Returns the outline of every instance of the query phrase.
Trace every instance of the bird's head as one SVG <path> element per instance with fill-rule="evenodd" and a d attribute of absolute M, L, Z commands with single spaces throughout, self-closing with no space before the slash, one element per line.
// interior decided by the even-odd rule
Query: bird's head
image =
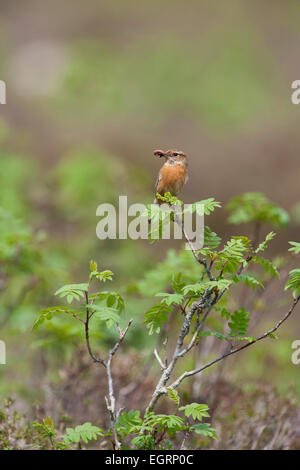
<path fill-rule="evenodd" d="M 181 163 L 179 162 L 185 163 L 187 162 L 187 158 L 184 152 L 176 150 L 168 150 L 165 152 L 162 150 L 155 150 L 154 153 L 154 155 L 160 157 L 165 157 L 166 161 L 168 161 L 171 163 Z"/>

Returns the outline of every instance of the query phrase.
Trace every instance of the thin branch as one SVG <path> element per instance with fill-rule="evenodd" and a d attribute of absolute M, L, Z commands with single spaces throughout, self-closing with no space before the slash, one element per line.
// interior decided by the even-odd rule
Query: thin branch
<path fill-rule="evenodd" d="M 162 431 L 160 437 L 159 435 L 156 441 L 155 439 L 155 446 L 157 447 L 163 439 L 167 430 L 167 426 L 164 426 L 163 430 Z"/>
<path fill-rule="evenodd" d="M 196 342 L 199 333 L 203 327 L 204 324 L 209 314 L 213 307 L 216 302 L 216 298 L 212 301 L 210 300 L 211 294 L 211 290 L 207 289 L 201 298 L 200 301 L 198 300 L 193 303 L 191 307 L 192 308 L 196 309 L 197 315 L 199 316 L 202 312 L 204 308 L 209 307 L 207 311 L 204 315 L 202 319 L 199 323 L 195 332 L 189 344 L 186 348 L 182 350 L 178 353 L 178 357 L 182 357 L 183 356 L 193 347 Z"/>
<path fill-rule="evenodd" d="M 179 353 L 179 357 L 183 356 L 191 350 L 196 343 L 199 334 L 202 330 L 205 322 L 208 316 L 212 310 L 215 304 L 217 303 L 224 293 L 226 289 L 223 289 L 219 295 L 219 296 L 214 299 L 213 300 L 209 306 L 197 328 L 188 346 Z"/>
<path fill-rule="evenodd" d="M 212 290 L 208 289 L 203 294 L 198 300 L 194 301 L 190 307 L 189 311 L 185 316 L 179 335 L 174 353 L 170 363 L 167 367 L 163 369 L 163 372 L 157 384 L 145 412 L 152 411 L 160 397 L 166 393 L 165 387 L 170 378 L 178 359 L 184 356 L 188 352 L 189 352 L 196 343 L 199 332 L 202 330 L 205 322 L 214 305 L 218 302 L 225 292 L 227 288 L 223 288 L 219 294 L 211 301 Z M 199 315 L 207 307 L 209 307 L 202 320 L 197 326 L 196 332 L 194 334 L 192 339 L 189 344 L 185 349 L 181 350 L 185 337 L 188 335 L 193 318 L 195 314 Z M 204 264 L 209 272 L 207 274 L 210 280 L 214 280 L 204 260 L 199 259 L 192 246 L 185 232 L 180 220 L 178 221 L 176 212 L 174 210 L 174 219 L 181 227 L 186 239 L 190 246 L 195 258 L 200 264 Z M 244 270 L 244 265 L 242 262 L 237 272 L 238 276 Z M 251 260 L 250 255 L 246 261 Z"/>
<path fill-rule="evenodd" d="M 167 369 L 166 368 L 166 367 L 159 355 L 156 348 L 154 350 L 154 354 L 162 369 L 163 370 Z"/>
<path fill-rule="evenodd" d="M 75 314 L 73 313 L 70 314 L 74 317 L 72 318 L 74 318 L 78 320 L 82 323 L 85 324 L 85 320 L 84 320 Z"/>
<path fill-rule="evenodd" d="M 125 337 L 131 325 L 133 320 L 131 319 L 128 323 L 128 324 L 124 331 L 121 330 L 119 326 L 120 325 L 117 325 L 119 332 L 119 339 L 116 343 L 114 347 L 110 350 L 109 355 L 110 356 L 112 357 L 115 354 L 119 347 L 121 343 Z"/>
<path fill-rule="evenodd" d="M 154 407 L 156 403 L 160 396 L 166 394 L 165 386 L 167 383 L 176 364 L 177 360 L 181 357 L 180 352 L 185 338 L 189 333 L 192 320 L 195 314 L 202 309 L 202 310 L 209 305 L 210 296 L 207 290 L 202 296 L 200 301 L 198 300 L 193 303 L 190 308 L 184 319 L 179 335 L 175 349 L 171 361 L 168 366 L 164 369 L 149 403 L 146 409 L 146 412 L 151 411 Z"/>
<path fill-rule="evenodd" d="M 106 406 L 110 414 L 112 430 L 114 438 L 114 444 L 115 450 L 119 450 L 121 448 L 121 444 L 118 438 L 116 427 L 116 422 L 118 418 L 118 412 L 116 412 L 116 399 L 114 393 L 113 380 L 111 370 L 111 365 L 113 357 L 118 349 L 121 343 L 125 337 L 131 325 L 133 320 L 131 319 L 123 332 L 118 324 L 117 326 L 119 331 L 119 339 L 114 346 L 110 349 L 108 359 L 106 363 L 106 372 L 108 381 L 109 399 L 105 396 Z"/>
<path fill-rule="evenodd" d="M 166 337 L 163 343 L 164 355 L 164 363 L 165 369 L 168 365 L 167 348 L 168 338 L 168 337 Z"/>
<path fill-rule="evenodd" d="M 201 372 L 209 367 L 231 355 L 236 353 L 268 337 L 273 333 L 289 318 L 300 299 L 300 294 L 294 301 L 290 309 L 278 323 L 271 329 L 251 342 L 247 343 L 240 347 L 232 350 L 229 352 L 219 357 L 200 367 L 190 371 L 184 373 L 169 387 L 173 389 L 178 387 L 181 382 L 186 378 L 192 376 Z"/>
<path fill-rule="evenodd" d="M 93 360 L 95 362 L 100 363 L 106 368 L 107 366 L 105 362 L 102 358 L 98 357 L 98 359 L 93 352 L 91 348 L 89 336 L 89 322 L 91 317 L 90 310 L 88 306 L 89 305 L 89 301 L 88 292 L 85 292 L 86 304 L 86 319 L 84 323 L 85 327 L 85 335 L 87 347 L 89 354 Z"/>

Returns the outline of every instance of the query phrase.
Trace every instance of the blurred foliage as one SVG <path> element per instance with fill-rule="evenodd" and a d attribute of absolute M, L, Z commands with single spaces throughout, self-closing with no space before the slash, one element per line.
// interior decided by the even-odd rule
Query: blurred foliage
<path fill-rule="evenodd" d="M 83 339 L 80 329 L 66 318 L 50 324 L 43 338 L 33 338 L 30 330 L 37 311 L 45 304 L 49 304 L 58 284 L 69 282 L 73 272 L 88 272 L 88 266 L 84 267 L 86 259 L 93 256 L 100 260 L 102 266 L 109 265 L 118 269 L 118 284 L 135 277 L 138 272 L 142 273 L 145 267 L 150 264 L 150 259 L 144 247 L 132 243 L 125 240 L 117 246 L 111 242 L 106 243 L 97 239 L 95 231 L 97 222 L 96 207 L 103 202 L 118 203 L 119 189 L 121 194 L 136 194 L 145 195 L 145 177 L 141 170 L 132 165 L 124 168 L 117 157 L 90 150 L 82 150 L 68 154 L 46 172 L 29 157 L 2 155 L 0 159 L 1 178 L 0 203 L 0 290 L 1 315 L 0 319 L 1 337 L 5 337 L 8 343 L 9 357 L 9 364 L 0 370 L 1 376 L 7 376 L 7 380 L 1 381 L 0 392 L 1 396 L 11 392 L 18 392 L 40 397 L 40 391 L 31 387 L 25 388 L 23 378 L 28 372 L 29 362 L 36 363 L 37 347 L 43 346 L 45 351 L 49 351 L 49 361 L 57 364 L 63 357 L 68 358 L 79 338 Z M 22 347 L 17 338 L 19 334 L 23 334 Z M 14 384 L 9 377 L 15 373 Z M 57 378 L 57 374 L 50 371 L 50 375 Z M 108 336 L 99 333 L 99 339 Z"/>
<path fill-rule="evenodd" d="M 33 345 L 24 356 L 24 365 L 20 356 L 20 344 L 11 355 L 11 364 L 1 370 L 1 375 L 10 377 L 17 360 L 15 385 L 5 380 L 1 382 L 1 394 L 15 390 L 36 395 L 36 391 L 25 389 L 22 380 L 22 367 L 27 370 L 28 361 L 33 361 L 38 348 L 42 347 L 53 367 L 49 369 L 50 376 L 58 380 L 56 368 L 61 359 L 70 357 L 76 344 L 84 339 L 80 327 L 64 316 L 49 322 L 40 337 L 33 338 L 30 329 L 37 310 L 52 302 L 52 296 L 59 285 L 73 280 L 76 275 L 82 283 L 88 274 L 87 258 L 96 258 L 101 269 L 111 268 L 118 273 L 112 285 L 112 289 L 118 288 L 126 300 L 126 310 L 135 318 L 139 319 L 134 331 L 128 334 L 129 344 L 142 351 L 147 347 L 152 347 L 156 341 L 154 337 L 149 338 L 141 320 L 141 314 L 149 309 L 157 293 L 163 293 L 165 302 L 174 302 L 170 288 L 176 289 L 199 282 L 202 275 L 189 250 L 169 250 L 165 260 L 160 262 L 154 267 L 145 246 L 130 241 L 104 242 L 97 239 L 95 235 L 96 218 L 95 213 L 97 205 L 103 201 L 117 203 L 117 197 L 121 192 L 147 198 L 144 183 L 148 178 L 140 178 L 141 174 L 133 165 L 125 169 L 116 156 L 111 156 L 98 151 L 82 150 L 67 154 L 45 174 L 30 159 L 23 157 L 1 157 L 3 184 L 0 197 L 2 207 L 0 212 L 1 300 L 2 315 L 0 321 L 4 335 L 11 338 L 10 350 L 14 350 L 15 334 L 24 334 L 24 345 Z M 248 193 L 232 200 L 229 206 L 234 222 L 253 221 L 257 220 L 283 226 L 288 219 L 287 214 L 260 194 Z M 95 331 L 93 339 L 98 345 L 111 340 L 111 334 L 102 328 L 99 319 L 95 318 Z M 220 244 L 220 238 L 206 226 L 207 255 Z M 254 288 L 268 279 L 261 273 L 256 272 L 241 280 Z M 237 306 L 233 300 L 225 297 L 222 306 L 235 310 Z M 139 176 L 133 186 L 131 176 L 136 172 Z M 220 323 L 212 320 L 211 326 L 218 330 Z M 263 264 L 264 268 L 270 269 L 269 265 Z"/>
<path fill-rule="evenodd" d="M 261 193 L 244 193 L 243 195 L 237 196 L 231 199 L 227 206 L 227 209 L 230 213 L 228 221 L 234 224 L 239 224 L 253 222 L 271 224 L 276 228 L 284 228 L 289 224 L 290 218 L 288 214 L 285 210 L 271 202 Z"/>
<path fill-rule="evenodd" d="M 55 170 L 55 176 L 60 189 L 57 195 L 57 204 L 68 218 L 82 221 L 88 218 L 95 220 L 95 213 L 90 208 L 96 208 L 101 202 L 116 203 L 116 186 L 119 185 L 120 189 L 120 194 L 126 190 L 126 172 L 123 166 L 115 157 L 87 150 L 83 150 L 75 153 L 71 153 L 67 157 L 63 159 Z"/>
<path fill-rule="evenodd" d="M 30 192 L 31 190 L 31 186 L 35 180 L 35 176 L 37 176 L 35 165 L 33 163 L 30 159 L 14 155 L 6 155 L 2 153 L 0 156 L 0 181 L 1 185 L 0 198 L 0 205 L 8 211 L 12 212 L 16 216 L 28 217 Z"/>
<path fill-rule="evenodd" d="M 244 306 L 246 295 L 239 301 L 243 304 L 237 309 L 230 309 L 230 303 L 236 302 L 236 286 L 241 283 L 253 289 L 252 306 L 259 290 L 265 290 L 258 273 L 257 278 L 246 270 L 254 264 L 264 267 L 264 279 L 267 273 L 266 282 L 278 282 L 279 272 L 271 260 L 262 257 L 261 253 L 267 250 L 275 236 L 274 232 L 269 232 L 261 243 L 257 237 L 253 240 L 245 236 L 234 236 L 228 241 L 222 241 L 218 236 L 218 243 L 212 243 L 212 232 L 209 228 L 209 237 L 204 238 L 204 245 L 197 253 L 191 249 L 193 263 L 198 269 L 197 277 L 191 285 L 186 271 L 189 258 L 178 255 L 175 261 L 172 252 L 165 263 L 160 263 L 156 272 L 148 275 L 149 285 L 140 283 L 129 293 L 139 292 L 143 295 L 143 289 L 151 296 L 151 282 L 154 278 L 167 292 L 152 292 L 154 296 L 162 299 L 145 312 L 144 320 L 150 336 L 157 334 L 165 347 L 164 355 L 171 354 L 171 363 L 162 367 L 162 376 L 142 417 L 136 407 L 118 416 L 106 400 L 112 426 L 105 431 L 105 436 L 112 436 L 114 448 L 161 449 L 173 448 L 177 432 L 184 431 L 189 435 L 194 432 L 208 438 L 217 439 L 216 430 L 207 423 L 198 423 L 192 426 L 176 413 L 183 410 L 186 417 L 200 421 L 208 416 L 209 406 L 190 401 L 184 406 L 179 407 L 181 396 L 175 389 L 185 374 L 169 385 L 168 380 L 178 358 L 184 358 L 183 370 L 189 370 L 191 359 L 188 354 L 192 347 L 202 345 L 211 336 L 230 344 L 230 351 L 236 352 L 263 339 L 279 339 L 274 333 L 290 314 L 300 299 L 300 269 L 289 270 L 285 291 L 291 290 L 295 298 L 294 304 L 285 315 L 280 312 L 280 321 L 262 335 L 249 336 L 250 322 L 255 312 L 248 311 Z M 99 363 L 108 370 L 108 382 L 113 380 L 110 375 L 110 362 L 132 323 L 132 318 L 126 327 L 127 305 L 121 293 L 109 290 L 92 292 L 92 287 L 103 289 L 103 283 L 113 280 L 113 272 L 108 269 L 99 272 L 97 261 L 91 260 L 88 282 L 63 285 L 54 294 L 66 301 L 67 305 L 47 307 L 40 311 L 32 329 L 51 326 L 55 317 L 64 315 L 82 324 L 88 353 L 93 361 Z M 271 204 L 263 195 L 248 193 L 230 201 L 229 208 L 234 214 L 238 205 L 239 214 L 249 214 L 252 222 L 279 224 L 281 214 L 287 215 L 281 208 Z M 212 198 L 194 203 L 186 208 L 178 199 L 166 193 L 163 199 L 168 200 L 175 220 L 178 209 L 183 208 L 184 213 L 191 211 L 208 215 L 221 205 Z M 61 442 L 52 440 L 57 436 L 52 419 L 48 415 L 41 423 L 33 423 L 43 437 L 49 437 L 52 448 L 68 445 L 70 441 Z M 178 406 L 175 414 L 154 414 L 153 407 L 156 396 L 166 395 Z M 95 354 L 90 338 L 114 341 L 115 345 L 110 347 L 107 362 L 105 353 Z M 148 206 L 147 215 L 152 220 L 157 218 L 163 222 L 165 213 L 163 206 L 157 206 L 153 214 Z M 168 353 L 167 345 L 170 332 L 175 337 L 179 334 L 174 351 Z M 70 340 L 69 336 L 62 337 L 66 330 L 64 324 L 60 326 L 55 322 L 60 341 L 66 342 Z M 300 242 L 290 242 L 289 251 L 294 255 L 299 254 Z M 187 347 L 182 349 L 183 341 L 193 328 L 192 337 Z M 208 362 L 204 369 L 226 357 L 222 355 L 212 363 Z M 279 303 L 284 305 L 284 294 L 279 292 Z M 179 333 L 175 333 L 172 315 L 176 326 L 180 325 Z M 195 365 L 187 375 L 195 376 Z M 217 326 L 218 330 L 207 329 L 207 325 Z M 141 329 L 141 320 L 136 316 L 137 326 Z M 76 437 L 75 443 L 80 441 L 80 435 L 72 432 Z M 107 330 L 106 339 L 98 334 Z M 228 295 L 222 302 L 218 304 L 224 293 Z M 47 341 L 39 343 L 44 349 L 47 345 Z M 204 323 L 211 310 L 209 321 Z M 244 343 L 240 348 L 236 342 Z M 198 317 L 203 313 L 203 321 Z M 95 326 L 93 319 L 99 320 Z M 90 436 L 97 436 L 91 431 Z M 117 332 L 117 339 L 113 339 Z"/>
<path fill-rule="evenodd" d="M 125 323 L 129 316 L 134 318 L 135 326 L 127 335 L 127 351 L 132 349 L 143 358 L 142 363 L 147 364 L 159 339 L 155 334 L 149 337 L 144 322 L 144 313 L 148 312 L 148 326 L 154 333 L 163 328 L 166 318 L 176 327 L 178 320 L 170 311 L 187 295 L 193 298 L 193 287 L 203 280 L 203 272 L 195 262 L 189 250 L 168 250 L 166 258 L 154 265 L 152 252 L 141 243 L 123 240 L 118 242 L 97 240 L 95 233 L 97 205 L 105 201 L 117 204 L 119 194 L 129 194 L 129 199 L 150 200 L 146 189 L 147 177 L 132 164 L 125 168 L 117 157 L 96 150 L 82 149 L 65 154 L 46 173 L 28 157 L 2 155 L 0 162 L 2 178 L 2 188 L 0 192 L 0 269 L 1 337 L 6 339 L 9 355 L 8 364 L 0 370 L 1 376 L 0 395 L 15 394 L 30 403 L 35 399 L 44 400 L 44 384 L 49 382 L 55 387 L 61 382 L 60 371 L 84 340 L 84 333 L 79 325 L 66 315 L 53 316 L 52 320 L 44 322 L 38 335 L 32 333 L 31 328 L 37 311 L 53 304 L 53 296 L 59 285 L 71 283 L 75 277 L 82 283 L 90 272 L 86 259 L 97 259 L 100 272 L 110 269 L 118 274 L 111 282 L 111 288 L 103 291 L 99 299 L 91 339 L 95 348 L 107 348 L 116 332 L 106 328 L 107 322 L 116 321 L 115 312 Z M 283 367 L 291 355 L 288 329 L 272 349 L 272 366 L 270 366 L 269 348 L 263 345 L 249 353 L 247 363 L 231 372 L 232 380 L 258 381 L 268 372 L 268 379 L 278 386 L 281 392 L 285 393 L 289 383 L 294 380 L 296 391 L 300 391 L 300 383 L 295 376 L 294 366 Z M 228 206 L 235 223 L 256 222 L 282 227 L 289 221 L 287 214 L 261 194 L 247 193 L 232 200 Z M 220 304 L 221 318 L 213 317 L 207 322 L 216 342 L 225 337 L 222 331 L 222 316 L 238 335 L 245 335 L 248 324 L 248 308 L 240 311 L 246 313 L 237 318 L 239 306 L 234 297 L 225 294 Z M 204 254 L 209 257 L 216 251 L 234 263 L 240 261 L 239 255 L 231 249 L 241 249 L 245 239 L 236 240 L 231 246 L 206 226 Z M 270 269 L 287 265 L 284 257 L 269 265 L 257 252 L 256 259 L 269 272 L 252 268 L 246 277 L 233 280 L 242 282 L 255 289 L 264 283 L 268 286 Z M 155 312 L 149 310 L 154 303 L 165 306 L 166 312 L 160 324 Z M 217 203 L 211 198 L 205 201 L 206 212 L 212 211 Z M 257 301 L 258 311 L 267 310 L 263 296 L 258 296 Z M 293 274 L 287 286 L 295 290 L 298 280 Z M 284 384 L 275 372 L 278 367 L 284 368 Z M 264 250 L 272 237 L 270 233 L 259 246 Z M 125 300 L 125 310 L 120 316 L 117 305 L 121 305 Z M 290 247 L 296 252 L 298 246 L 295 241 Z M 105 317 L 107 309 L 111 309 L 112 317 Z M 190 210 L 199 211 L 196 202 Z"/>
<path fill-rule="evenodd" d="M 299 226 L 300 224 L 300 202 L 296 204 L 295 204 L 292 209 L 292 213 L 295 221 Z"/>
<path fill-rule="evenodd" d="M 272 93 L 267 78 L 272 72 L 272 65 L 262 49 L 257 49 L 255 37 L 249 32 L 241 31 L 226 35 L 226 40 L 218 38 L 223 34 L 212 36 L 202 43 L 195 42 L 194 47 L 187 49 L 184 38 L 171 35 L 160 35 L 159 40 L 141 42 L 137 45 L 124 46 L 121 50 L 103 43 L 88 41 L 73 43 L 73 49 L 62 86 L 49 104 L 55 109 L 61 109 L 64 117 L 78 109 L 89 119 L 109 119 L 114 115 L 124 116 L 136 113 L 142 115 L 144 109 L 157 118 L 159 112 L 160 118 L 173 112 L 182 112 L 186 115 L 206 122 L 208 128 L 238 127 L 272 104 Z M 215 50 L 213 62 L 209 53 Z"/>
<path fill-rule="evenodd" d="M 257 9 L 270 13 L 268 26 L 250 23 L 258 10 L 238 7 L 234 3 L 203 5 L 192 14 L 184 3 L 169 1 L 165 8 L 160 4 L 138 2 L 128 12 L 124 3 L 107 4 L 99 21 L 99 4 L 88 2 L 92 12 L 81 25 L 82 11 L 73 9 L 69 27 L 69 14 L 61 16 L 61 40 L 55 45 L 65 52 L 65 61 L 60 71 L 62 80 L 42 99 L 20 96 L 11 74 L 11 103 L 7 120 L 0 119 L 0 337 L 7 342 L 8 364 L 0 368 L 0 396 L 17 395 L 22 408 L 38 398 L 43 406 L 51 408 L 51 399 L 63 414 L 67 408 L 79 423 L 88 411 L 90 420 L 105 413 L 86 398 L 86 390 L 95 389 L 94 401 L 98 400 L 99 380 L 82 361 L 85 355 L 80 348 L 84 341 L 83 329 L 70 317 L 61 315 L 44 322 L 38 335 L 30 331 L 38 310 L 53 304 L 57 288 L 76 279 L 82 284 L 89 274 L 87 259 L 96 259 L 101 270 L 112 269 L 116 274 L 108 295 L 104 290 L 103 305 L 109 306 L 118 291 L 126 306 L 122 319 L 133 316 L 136 325 L 127 336 L 126 357 L 122 357 L 117 379 L 125 386 L 145 365 L 150 370 L 153 347 L 162 339 L 153 334 L 150 338 L 144 324 L 144 314 L 156 303 L 166 305 L 167 317 L 175 329 L 178 321 L 168 308 L 178 304 L 181 287 L 199 284 L 204 274 L 194 261 L 190 251 L 169 249 L 165 258 L 160 247 L 125 240 L 102 242 L 96 238 L 96 207 L 103 202 L 117 203 L 119 194 L 128 194 L 132 202 L 148 202 L 153 196 L 150 192 L 152 184 L 142 164 L 124 163 L 124 155 L 135 150 L 137 155 L 144 142 L 137 133 L 142 126 L 151 139 L 168 128 L 165 139 L 187 141 L 197 157 L 198 136 L 234 135 L 234 144 L 240 130 L 244 138 L 232 155 L 245 151 L 245 134 L 250 133 L 251 145 L 260 142 L 262 127 L 266 138 L 250 159 L 254 167 L 268 147 L 281 174 L 280 162 L 290 169 L 291 160 L 286 148 L 293 131 L 292 120 L 285 120 L 290 103 L 286 98 L 286 64 L 295 59 L 287 37 L 276 53 L 274 40 L 279 28 L 287 35 L 289 29 L 298 37 L 298 1 L 270 12 L 269 5 L 259 5 Z M 214 333 L 245 303 L 245 312 L 253 313 L 253 327 L 268 328 L 276 315 L 286 307 L 286 298 L 299 291 L 299 271 L 293 264 L 298 256 L 281 236 L 281 254 L 267 260 L 257 255 L 247 276 L 232 279 L 236 295 L 224 294 L 216 317 L 209 319 L 209 326 Z M 245 446 L 250 439 L 259 447 L 280 444 L 271 442 L 271 433 L 287 436 L 280 423 L 286 421 L 292 427 L 296 408 L 290 400 L 279 397 L 274 392 L 250 394 L 239 403 L 234 390 L 223 394 L 221 385 L 218 389 L 223 398 L 230 397 L 228 408 L 217 416 L 223 427 L 220 444 L 227 448 Z M 226 379 L 233 384 L 251 388 L 261 382 L 269 382 L 286 395 L 292 382 L 299 397 L 300 381 L 297 367 L 291 363 L 291 341 L 295 338 L 296 324 L 292 322 L 281 331 L 280 340 L 250 348 L 246 360 L 236 360 L 225 367 Z M 270 226 L 282 229 L 289 224 L 289 215 L 260 192 L 249 192 L 232 199 L 228 206 L 230 223 Z M 17 447 L 35 441 L 37 446 L 49 446 L 43 437 L 34 434 L 27 421 L 13 412 L 10 404 L 0 412 L 2 447 Z M 7 21 L 5 6 L 3 18 L 0 70 L 3 77 L 23 54 L 29 38 L 21 33 L 36 27 L 9 29 L 23 17 L 20 4 L 20 19 Z M 108 330 L 100 312 L 94 320 L 93 344 L 102 351 L 110 344 L 115 333 Z M 207 257 L 217 249 L 226 256 L 232 247 L 206 226 Z M 281 111 L 272 115 L 271 123 L 280 123 L 279 130 L 282 134 L 283 150 L 277 149 L 277 131 L 273 142 L 263 125 L 274 109 Z M 245 189 L 256 190 L 256 180 L 245 180 L 244 165 L 239 170 L 234 157 L 223 164 L 242 179 Z M 40 10 L 30 16 L 41 20 L 39 30 L 45 32 L 53 20 L 59 32 L 55 5 L 51 5 L 52 18 Z M 291 209 L 292 231 L 300 222 L 300 202 Z M 269 278 L 278 271 L 288 290 L 278 289 Z M 6 48 L 4 31 L 19 35 L 13 48 Z M 123 138 L 115 137 L 118 125 L 124 132 L 132 144 L 123 150 Z M 222 162 L 210 174 L 204 164 L 205 180 L 210 181 L 215 171 L 223 174 Z M 81 130 L 75 137 L 75 148 L 70 147 L 69 130 L 73 127 Z M 208 357 L 218 348 L 220 336 L 212 336 Z M 216 378 L 213 371 L 206 374 L 201 390 Z M 35 1 L 26 5 L 26 16 L 39 8 Z M 210 158 L 215 149 L 207 148 L 203 138 L 203 152 Z M 146 395 L 153 384 L 150 377 L 141 393 Z M 267 421 L 267 425 L 259 437 L 254 431 Z M 104 147 L 122 149 L 114 154 L 104 151 Z M 286 183 L 292 185 L 297 179 L 296 172 Z M 187 388 L 183 395 L 190 400 L 191 390 Z M 90 140 L 97 141 L 92 148 L 85 146 Z M 278 15 L 277 31 L 271 24 Z M 158 8 L 163 11 L 156 26 Z M 241 240 L 232 246 L 238 249 L 243 245 Z M 38 43 L 43 34 L 30 39 Z M 94 140 L 89 128 L 97 130 Z M 16 123 L 13 132 L 7 122 Z M 286 135 L 283 121 L 291 132 Z M 40 147 L 28 141 L 39 140 Z M 114 147 L 108 140 L 114 135 Z M 33 65 L 32 74 L 39 77 Z M 160 332 L 165 327 L 162 317 Z M 251 287 L 255 293 L 253 304 Z M 257 134 L 251 134 L 257 125 Z M 265 170 L 264 177 L 272 173 Z"/>

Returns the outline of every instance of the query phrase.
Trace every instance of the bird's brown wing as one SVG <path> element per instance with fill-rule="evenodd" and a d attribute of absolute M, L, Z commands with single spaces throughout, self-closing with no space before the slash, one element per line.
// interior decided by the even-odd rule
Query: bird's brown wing
<path fill-rule="evenodd" d="M 155 188 L 155 195 L 157 192 L 158 185 L 161 179 L 161 170 L 160 170 L 156 181 Z"/>
<path fill-rule="evenodd" d="M 157 199 L 156 197 L 158 185 L 161 179 L 161 170 L 160 170 L 156 181 L 155 188 L 155 196 L 154 203 L 157 204 Z"/>

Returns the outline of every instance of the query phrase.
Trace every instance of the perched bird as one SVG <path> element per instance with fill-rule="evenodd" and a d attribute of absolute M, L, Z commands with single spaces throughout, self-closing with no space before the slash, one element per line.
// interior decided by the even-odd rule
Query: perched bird
<path fill-rule="evenodd" d="M 188 180 L 187 167 L 188 167 L 186 155 L 181 151 L 173 150 L 169 150 L 165 152 L 161 150 L 155 150 L 153 155 L 160 157 L 165 157 L 165 162 L 160 170 L 156 184 L 155 189 L 155 194 L 158 193 L 163 196 L 168 192 L 173 196 L 177 196 L 181 191 L 184 185 Z M 162 204 L 164 201 L 158 200 L 155 196 L 155 204 Z"/>

